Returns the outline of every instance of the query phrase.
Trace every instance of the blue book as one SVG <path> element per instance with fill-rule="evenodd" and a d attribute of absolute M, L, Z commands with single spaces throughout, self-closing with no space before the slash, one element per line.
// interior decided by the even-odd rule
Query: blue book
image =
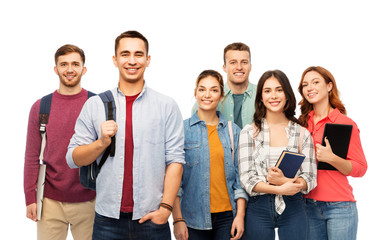
<path fill-rule="evenodd" d="M 285 150 L 281 153 L 281 154 L 275 166 L 281 169 L 285 177 L 291 178 L 295 177 L 302 163 L 305 158 L 305 155 L 301 153 L 292 152 Z"/>

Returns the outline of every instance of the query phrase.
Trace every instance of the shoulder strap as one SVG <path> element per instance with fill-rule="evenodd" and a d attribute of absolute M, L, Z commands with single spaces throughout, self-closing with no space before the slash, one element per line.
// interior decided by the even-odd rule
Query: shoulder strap
<path fill-rule="evenodd" d="M 51 105 L 52 97 L 53 93 L 51 93 L 43 97 L 42 98 L 40 103 L 39 118 L 39 122 L 41 126 L 40 129 L 41 132 L 45 132 L 45 127 L 48 122 Z M 43 127 L 42 129 L 42 125 L 43 123 Z"/>
<path fill-rule="evenodd" d="M 112 120 L 116 121 L 116 108 L 115 103 L 112 92 L 109 90 L 107 91 L 99 94 L 99 96 L 103 102 L 104 104 L 106 116 L 106 120 Z M 111 139 L 111 143 L 106 149 L 102 157 L 98 166 L 100 170 L 103 165 L 107 159 L 109 155 L 112 157 L 115 155 L 115 137 L 114 135 Z"/>
<path fill-rule="evenodd" d="M 104 104 L 106 115 L 106 119 L 108 120 L 112 120 L 116 121 L 116 108 L 112 92 L 109 90 L 107 91 L 99 94 L 99 96 Z"/>
<path fill-rule="evenodd" d="M 51 102 L 53 93 L 50 93 L 42 98 L 40 104 L 39 117 L 39 121 L 40 125 L 39 130 L 41 134 L 42 139 L 41 144 L 40 155 L 39 157 L 40 163 L 43 163 L 44 155 L 44 151 L 46 143 L 46 125 L 48 122 L 51 105 Z"/>
<path fill-rule="evenodd" d="M 232 126 L 232 122 L 230 121 L 228 121 L 228 126 L 229 134 L 231 143 L 232 157 L 234 163 L 234 138 Z"/>
<path fill-rule="evenodd" d="M 300 132 L 298 146 L 298 153 L 302 153 L 303 137 L 304 137 L 305 129 L 304 127 L 300 126 L 301 128 L 300 127 Z"/>
<path fill-rule="evenodd" d="M 91 97 L 96 95 L 96 94 L 90 91 L 88 91 L 88 99 Z"/>

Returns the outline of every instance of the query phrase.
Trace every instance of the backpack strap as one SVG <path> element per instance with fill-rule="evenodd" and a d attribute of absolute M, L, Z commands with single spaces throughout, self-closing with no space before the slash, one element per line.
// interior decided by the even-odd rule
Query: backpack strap
<path fill-rule="evenodd" d="M 305 129 L 304 127 L 300 126 L 301 127 L 300 132 L 298 146 L 298 153 L 302 153 L 303 137 L 304 137 Z"/>
<path fill-rule="evenodd" d="M 96 94 L 90 91 L 88 91 L 88 99 L 91 97 L 96 95 Z"/>
<path fill-rule="evenodd" d="M 51 93 L 43 97 L 42 98 L 40 104 L 39 116 L 40 130 L 41 134 L 46 131 L 46 124 L 48 123 L 50 110 L 51 106 L 52 97 L 53 93 Z"/>
<path fill-rule="evenodd" d="M 112 92 L 109 90 L 107 91 L 99 94 L 99 96 L 103 102 L 104 104 L 106 116 L 106 120 L 112 120 L 116 121 L 116 108 L 115 103 Z M 106 149 L 102 157 L 98 166 L 100 170 L 103 165 L 107 159 L 109 155 L 112 157 L 115 155 L 115 142 L 116 140 L 114 135 L 111 139 L 111 143 Z"/>
<path fill-rule="evenodd" d="M 46 126 L 48 122 L 51 105 L 52 97 L 53 93 L 50 93 L 42 98 L 40 103 L 39 118 L 39 123 L 40 125 L 39 130 L 41 134 L 42 141 L 41 142 L 41 146 L 40 153 L 39 157 L 40 163 L 43 163 L 44 155 L 44 151 L 46 143 Z"/>
<path fill-rule="evenodd" d="M 230 121 L 228 121 L 228 127 L 229 133 L 231 144 L 232 158 L 234 163 L 234 138 L 232 126 L 232 122 Z"/>

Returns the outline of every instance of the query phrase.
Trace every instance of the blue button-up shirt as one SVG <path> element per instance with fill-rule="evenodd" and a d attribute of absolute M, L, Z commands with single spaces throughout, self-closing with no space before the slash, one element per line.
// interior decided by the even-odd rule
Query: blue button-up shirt
<path fill-rule="evenodd" d="M 199 119 L 196 112 L 192 117 L 184 121 L 185 137 L 184 148 L 185 146 L 185 156 L 186 164 L 184 168 L 181 186 L 178 196 L 181 197 L 181 207 L 182 215 L 186 222 L 187 226 L 195 229 L 199 229 L 203 230 L 212 228 L 211 220 L 210 203 L 210 157 L 207 126 L 205 122 Z M 231 203 L 234 217 L 237 209 L 236 200 L 240 198 L 248 199 L 246 192 L 241 188 L 238 172 L 238 142 L 240 129 L 236 124 L 232 123 L 234 146 L 235 152 L 233 161 L 232 154 L 228 123 L 222 116 L 220 112 L 216 112 L 219 116 L 219 123 L 217 126 L 217 130 L 224 152 L 224 161 L 226 182 L 229 196 Z"/>
<path fill-rule="evenodd" d="M 158 209 L 163 195 L 163 188 L 166 166 L 172 163 L 179 163 L 184 164 L 184 141 L 183 120 L 178 106 L 174 100 L 151 89 L 144 84 L 143 89 L 133 104 L 132 112 L 134 152 L 133 163 L 133 199 L 134 203 L 133 214 L 133 220 L 139 219 L 148 213 Z M 112 92 L 116 106 L 116 117 L 118 128 L 116 135 L 116 151 L 114 157 L 109 157 L 101 169 L 96 181 L 96 212 L 104 216 L 119 219 L 122 196 L 124 172 L 126 104 L 124 94 L 116 87 Z M 106 121 L 105 107 L 99 96 L 93 96 L 86 102 L 76 122 L 75 132 L 70 142 L 66 156 L 68 165 L 72 168 L 76 167 L 72 157 L 72 152 L 77 146 L 90 144 L 101 137 L 101 123 Z M 97 160 L 97 164 L 101 160 L 102 153 Z"/>

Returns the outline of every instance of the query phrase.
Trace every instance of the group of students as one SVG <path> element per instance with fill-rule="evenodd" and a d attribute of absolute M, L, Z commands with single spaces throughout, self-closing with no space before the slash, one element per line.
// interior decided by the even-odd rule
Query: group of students
<path fill-rule="evenodd" d="M 280 239 L 356 239 L 358 218 L 356 202 L 346 176 L 362 177 L 368 168 L 361 144 L 358 127 L 346 114 L 346 110 L 340 99 L 334 76 L 323 67 L 309 67 L 303 73 L 298 89 L 302 99 L 299 103 L 302 112 L 299 118 L 295 117 L 296 101 L 294 92 L 286 75 L 280 70 L 266 71 L 255 85 L 249 82 L 251 67 L 249 47 L 242 43 L 230 43 L 224 50 L 224 70 L 227 75 L 226 84 L 219 72 L 212 70 L 202 71 L 196 80 L 194 94 L 196 101 L 190 118 L 183 121 L 178 107 L 174 100 L 147 87 L 143 74 L 150 61 L 148 41 L 137 31 L 128 31 L 118 36 L 115 42 L 114 65 L 119 69 L 119 86 L 112 90 L 116 107 L 116 121 L 107 120 L 103 103 L 97 95 L 88 99 L 87 91 L 81 88 L 80 79 L 86 71 L 82 50 L 74 46 L 67 51 L 67 44 L 58 50 L 55 56 L 55 70 L 60 79 L 60 86 L 53 96 L 45 156 L 47 167 L 46 186 L 42 218 L 38 223 L 38 239 L 66 239 L 68 224 L 75 239 L 170 239 L 169 216 L 173 214 L 175 239 L 275 239 L 276 227 Z M 28 217 L 36 221 L 35 193 L 38 159 L 41 141 L 38 126 L 39 99 L 30 111 L 25 160 L 25 192 Z M 347 160 L 333 154 L 329 141 L 322 147 L 321 142 L 326 123 L 347 124 L 353 125 Z M 112 136 L 116 136 L 116 153 L 105 162 L 97 178 L 96 192 L 85 189 L 80 185 L 77 168 L 99 160 L 103 152 L 110 144 Z M 303 153 L 305 158 L 295 178 L 287 178 L 275 165 L 283 149 Z M 327 162 L 337 170 L 317 170 L 317 162 Z"/>

